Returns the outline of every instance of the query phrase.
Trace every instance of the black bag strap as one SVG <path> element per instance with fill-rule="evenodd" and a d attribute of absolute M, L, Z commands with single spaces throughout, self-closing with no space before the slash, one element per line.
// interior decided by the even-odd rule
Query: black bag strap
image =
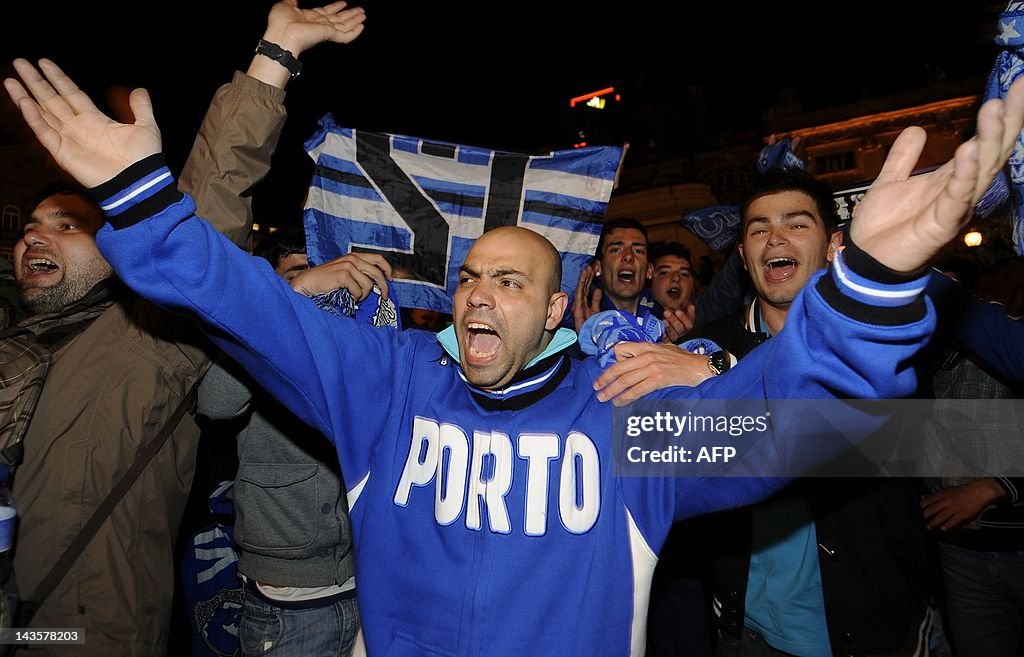
<path fill-rule="evenodd" d="M 15 621 L 18 627 L 27 627 L 38 609 L 46 600 L 70 569 L 81 553 L 95 535 L 114 509 L 161 448 L 189 409 L 194 406 L 197 395 L 197 386 L 193 386 L 159 433 L 140 450 L 133 464 L 114 486 L 84 525 L 72 542 L 41 581 L 31 599 L 21 600 Z"/>

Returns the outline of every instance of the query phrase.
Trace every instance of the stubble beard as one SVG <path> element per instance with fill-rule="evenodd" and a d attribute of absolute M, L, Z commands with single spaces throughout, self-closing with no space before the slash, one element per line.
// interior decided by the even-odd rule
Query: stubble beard
<path fill-rule="evenodd" d="M 75 272 L 65 271 L 62 280 L 54 286 L 24 289 L 22 280 L 18 283 L 25 306 L 34 314 L 45 314 L 61 310 L 85 297 L 96 284 L 114 274 L 108 262 L 100 256 L 75 265 Z"/>

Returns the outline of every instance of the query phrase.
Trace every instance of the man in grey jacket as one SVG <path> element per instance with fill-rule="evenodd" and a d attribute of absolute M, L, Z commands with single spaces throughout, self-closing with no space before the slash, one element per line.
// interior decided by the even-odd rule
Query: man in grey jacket
<path fill-rule="evenodd" d="M 244 655 L 349 655 L 358 628 L 348 511 L 335 454 L 316 433 L 286 412 L 228 361 L 215 361 L 200 387 L 197 412 L 212 418 L 248 416 L 250 421 L 237 438 L 241 466 L 235 488 L 237 515 L 235 537 L 241 552 L 239 571 L 247 580 L 239 638 Z M 296 73 L 300 54 L 322 42 L 349 43 L 361 34 L 364 12 L 338 1 L 316 9 L 299 9 L 296 0 L 282 0 L 271 7 L 264 35 L 246 73 L 237 72 L 231 83 L 221 86 L 211 104 L 182 175 L 181 186 L 200 200 L 214 221 L 239 245 L 250 246 L 252 223 L 251 190 L 267 175 L 286 117 L 284 89 Z M 299 229 L 297 237 L 283 230 L 272 235 L 276 244 L 288 247 L 271 253 L 269 241 L 262 244 L 273 267 L 287 280 L 306 267 L 304 237 Z"/>
<path fill-rule="evenodd" d="M 237 437 L 239 466 L 234 493 L 236 516 L 234 538 L 240 553 L 238 569 L 245 583 L 239 639 L 244 655 L 302 656 L 350 654 L 358 628 L 352 543 L 346 496 L 336 453 L 329 443 L 265 392 L 231 361 L 223 358 L 212 365 L 199 390 L 197 412 L 212 419 L 248 418 Z M 361 9 L 345 9 L 345 2 L 336 2 L 317 10 L 300 10 L 293 0 L 284 0 L 271 8 L 267 29 L 248 71 L 220 89 L 204 120 L 202 136 L 193 148 L 183 181 L 218 214 L 246 217 L 245 227 L 252 226 L 251 187 L 265 176 L 286 116 L 283 91 L 303 50 L 325 41 L 349 43 L 361 34 L 363 15 Z M 302 228 L 284 229 L 265 237 L 255 249 L 287 281 L 308 267 Z M 247 128 L 237 126 L 236 116 L 241 108 L 250 119 Z M 361 295 L 355 283 L 348 287 L 357 301 Z M 293 59 L 278 54 L 283 48 Z M 336 261 L 335 269 L 347 266 Z"/>
<path fill-rule="evenodd" d="M 234 537 L 240 553 L 238 569 L 244 581 L 243 615 L 238 634 L 244 655 L 350 655 L 358 628 L 352 539 L 345 488 L 334 447 L 255 383 L 237 364 L 224 358 L 211 366 L 199 389 L 198 412 L 212 419 L 248 418 L 237 437 L 239 465 L 234 494 L 236 517 Z M 281 277 L 290 280 L 308 266 L 302 229 L 284 229 L 258 243 L 255 253 L 267 259 Z M 336 268 L 361 259 L 351 254 L 331 263 Z M 361 296 L 355 284 L 347 285 L 357 300 Z M 363 269 L 374 265 L 362 262 Z"/>

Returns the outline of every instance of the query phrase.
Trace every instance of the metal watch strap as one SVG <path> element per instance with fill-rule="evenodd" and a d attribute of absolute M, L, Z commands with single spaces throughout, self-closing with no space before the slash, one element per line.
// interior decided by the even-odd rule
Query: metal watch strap
<path fill-rule="evenodd" d="M 291 52 L 281 47 L 277 44 L 261 38 L 255 50 L 255 54 L 260 54 L 269 58 L 277 62 L 288 70 L 292 79 L 296 78 L 300 75 L 302 68 L 302 64 L 299 60 L 295 58 Z"/>
<path fill-rule="evenodd" d="M 724 351 L 717 351 L 708 355 L 706 364 L 710 372 L 715 376 L 722 374 L 722 373 L 729 368 L 727 366 L 728 362 Z"/>

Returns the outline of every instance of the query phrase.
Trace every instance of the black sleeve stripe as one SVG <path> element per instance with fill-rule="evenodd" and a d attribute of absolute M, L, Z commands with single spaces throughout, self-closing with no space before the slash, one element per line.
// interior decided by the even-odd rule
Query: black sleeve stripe
<path fill-rule="evenodd" d="M 911 273 L 898 272 L 885 266 L 855 244 L 849 234 L 849 226 L 843 232 L 844 255 L 844 262 L 849 269 L 860 276 L 884 285 L 897 285 L 909 282 L 921 277 L 927 268 Z"/>
<path fill-rule="evenodd" d="M 863 323 L 878 326 L 898 326 L 910 324 L 923 320 L 927 313 L 927 307 L 922 296 L 918 298 L 909 304 L 897 306 L 878 306 L 867 304 L 851 298 L 841 292 L 830 272 L 826 272 L 819 280 L 815 288 L 827 304 L 837 311 L 846 316 Z"/>
<path fill-rule="evenodd" d="M 147 198 L 136 203 L 135 202 L 119 205 L 118 210 L 107 212 L 109 222 L 115 229 L 128 227 L 158 213 L 167 207 L 179 201 L 183 196 L 177 189 L 172 180 Z M 156 153 L 132 164 L 112 179 L 88 191 L 102 207 L 147 176 L 166 167 L 163 154 Z"/>

